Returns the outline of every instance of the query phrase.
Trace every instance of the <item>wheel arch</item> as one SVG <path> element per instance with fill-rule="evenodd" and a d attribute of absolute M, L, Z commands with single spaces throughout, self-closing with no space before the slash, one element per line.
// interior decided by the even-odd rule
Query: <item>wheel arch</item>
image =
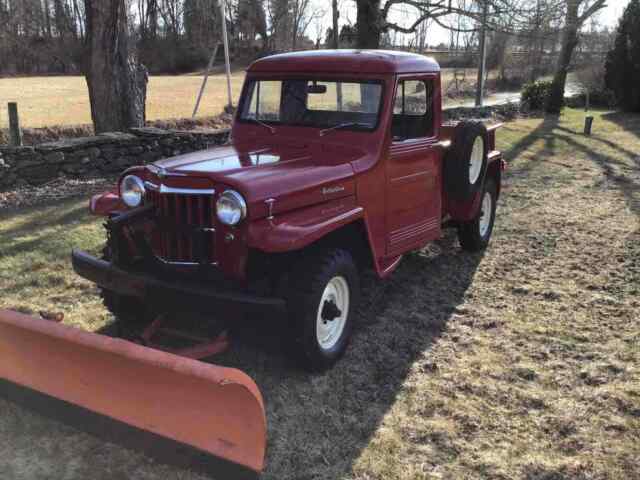
<path fill-rule="evenodd" d="M 318 250 L 339 248 L 350 252 L 359 270 L 366 270 L 371 268 L 379 272 L 379 266 L 376 261 L 376 256 L 371 242 L 368 228 L 364 217 L 358 217 L 346 224 L 336 225 L 322 236 L 310 242 L 305 243 L 297 248 L 284 251 L 267 251 L 257 248 L 251 248 L 249 252 L 248 271 L 248 277 L 252 279 L 259 278 L 271 278 L 271 284 L 278 288 L 282 288 L 277 286 L 295 264 L 305 256 Z"/>

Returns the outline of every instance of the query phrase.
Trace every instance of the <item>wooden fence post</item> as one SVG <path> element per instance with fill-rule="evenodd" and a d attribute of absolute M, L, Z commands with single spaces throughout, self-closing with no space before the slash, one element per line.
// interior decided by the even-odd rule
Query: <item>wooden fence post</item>
<path fill-rule="evenodd" d="M 22 133 L 20 128 L 17 103 L 13 102 L 9 102 L 8 105 L 9 127 L 9 145 L 14 146 L 22 146 Z"/>

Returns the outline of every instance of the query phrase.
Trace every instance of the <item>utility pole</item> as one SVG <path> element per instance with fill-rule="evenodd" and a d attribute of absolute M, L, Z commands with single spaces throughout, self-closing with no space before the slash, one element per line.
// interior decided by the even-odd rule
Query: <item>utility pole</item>
<path fill-rule="evenodd" d="M 479 54 L 480 58 L 479 63 L 477 85 L 476 98 L 475 107 L 482 107 L 484 103 L 485 77 L 486 61 L 486 35 L 488 15 L 488 0 L 483 0 L 483 5 L 482 22 L 480 32 L 480 37 Z"/>
<path fill-rule="evenodd" d="M 228 100 L 228 104 L 225 110 L 227 110 L 227 113 L 232 113 L 233 109 L 232 95 L 231 86 L 231 74 L 229 52 L 229 47 L 226 22 L 225 4 L 225 0 L 220 0 L 220 5 L 222 21 L 222 30 L 224 49 L 225 57 L 225 61 L 227 82 Z"/>

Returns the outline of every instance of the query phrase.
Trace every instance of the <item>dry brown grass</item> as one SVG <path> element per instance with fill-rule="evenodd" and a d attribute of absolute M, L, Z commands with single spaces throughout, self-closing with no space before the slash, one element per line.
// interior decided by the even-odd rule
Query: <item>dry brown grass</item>
<path fill-rule="evenodd" d="M 76 76 L 54 77 L 0 78 L 0 128 L 8 128 L 6 102 L 14 101 L 18 102 L 22 126 L 31 128 L 58 125 L 68 125 L 91 124 L 91 118 L 87 88 L 84 77 Z M 151 76 L 148 89 L 147 116 L 149 120 L 154 120 L 191 117 L 195 103 L 196 97 L 202 82 L 202 76 Z M 222 75 L 216 74 L 210 77 L 199 111 L 199 116 L 214 116 L 220 114 L 227 102 L 226 78 Z M 239 95 L 244 77 L 244 71 L 235 71 L 232 76 L 232 90 L 235 99 Z"/>
<path fill-rule="evenodd" d="M 267 479 L 387 480 L 430 479 L 615 480 L 640 479 L 640 373 L 640 157 L 640 117 L 620 114 L 597 114 L 593 138 L 579 134 L 583 113 L 569 110 L 559 119 L 529 119 L 512 122 L 499 132 L 499 144 L 510 161 L 494 237 L 485 255 L 464 254 L 451 234 L 423 251 L 407 256 L 390 282 L 365 281 L 365 303 L 350 351 L 333 370 L 323 375 L 308 376 L 287 363 L 273 337 L 251 337 L 215 362 L 240 367 L 256 379 L 266 399 L 269 428 Z M 72 275 L 66 256 L 72 244 L 94 250 L 102 243 L 99 222 L 85 214 L 85 200 L 72 199 L 44 207 L 0 213 L 0 306 L 32 310 L 66 310 L 69 322 L 92 330 L 111 321 L 100 305 L 94 287 Z M 0 400 L 0 478 L 24 479 L 207 478 L 199 474 L 173 468 L 113 443 L 103 441 Z"/>

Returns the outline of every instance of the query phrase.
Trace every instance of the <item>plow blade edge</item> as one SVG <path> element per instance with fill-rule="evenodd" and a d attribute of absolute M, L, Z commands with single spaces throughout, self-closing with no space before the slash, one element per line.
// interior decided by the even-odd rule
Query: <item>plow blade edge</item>
<path fill-rule="evenodd" d="M 147 348 L 133 343 L 88 332 L 10 311 L 0 310 L 0 378 L 62 400 L 127 424 L 190 446 L 259 473 L 263 469 L 266 441 L 266 422 L 262 397 L 257 387 L 250 377 L 238 370 L 212 365 Z"/>

